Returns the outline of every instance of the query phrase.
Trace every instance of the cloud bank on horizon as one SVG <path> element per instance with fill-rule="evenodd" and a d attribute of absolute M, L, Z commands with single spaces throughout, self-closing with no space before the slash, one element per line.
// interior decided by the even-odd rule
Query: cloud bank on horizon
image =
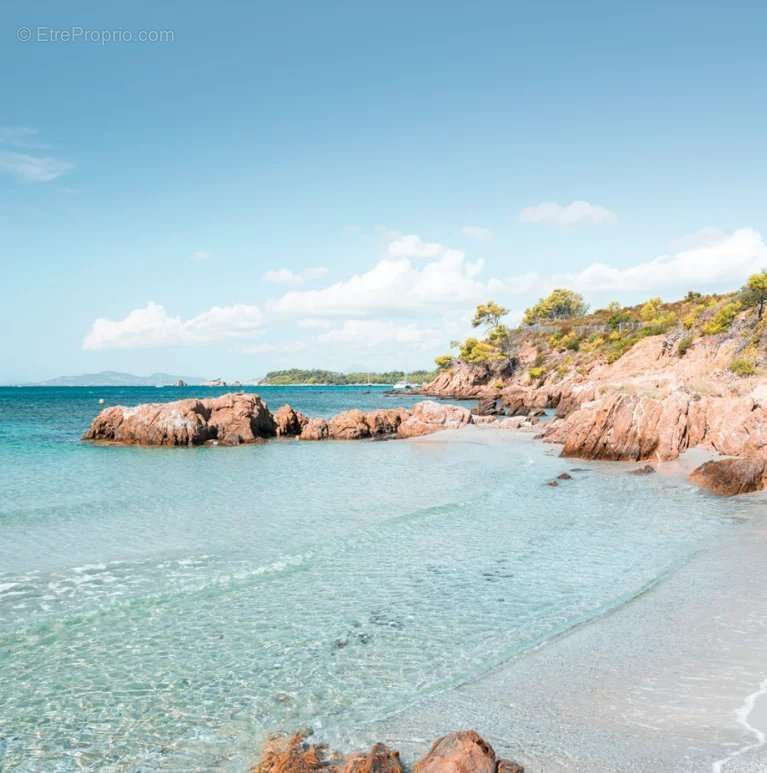
<path fill-rule="evenodd" d="M 474 304 L 493 298 L 515 309 L 513 321 L 519 321 L 522 305 L 562 285 L 583 293 L 589 299 L 621 299 L 627 292 L 682 293 L 689 289 L 724 290 L 739 286 L 749 274 L 762 269 L 767 263 L 767 244 L 756 229 L 740 228 L 728 233 L 709 227 L 679 242 L 679 249 L 623 268 L 596 261 L 577 271 L 547 275 L 534 271 L 502 277 L 484 277 L 484 261 L 468 259 L 465 252 L 412 234 L 390 236 L 383 257 L 366 270 L 321 287 L 290 290 L 262 305 L 248 304 L 214 306 L 189 319 L 170 315 L 162 305 L 153 302 L 129 312 L 120 320 L 96 319 L 82 342 L 83 350 L 97 350 L 200 346 L 226 342 L 239 342 L 244 353 L 295 352 L 327 347 L 352 353 L 382 347 L 411 347 L 425 353 L 445 349 L 450 338 L 469 332 L 468 320 Z M 282 269 L 266 273 L 265 281 L 297 285 L 324 277 L 329 271 L 323 267 L 298 270 Z M 293 328 L 296 339 L 279 343 L 268 341 L 270 328 Z M 247 343 L 257 338 L 266 340 L 260 343 Z"/>

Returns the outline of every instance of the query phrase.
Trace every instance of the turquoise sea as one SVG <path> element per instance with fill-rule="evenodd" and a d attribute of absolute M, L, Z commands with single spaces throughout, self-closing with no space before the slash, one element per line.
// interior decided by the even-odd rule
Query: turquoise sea
<path fill-rule="evenodd" d="M 530 436 L 477 428 L 416 441 L 303 443 L 287 440 L 234 448 L 151 449 L 92 446 L 78 439 L 101 406 L 166 400 L 224 393 L 225 389 L 1 388 L 0 393 L 0 770 L 17 771 L 246 770 L 266 732 L 309 726 L 326 737 L 354 738 L 355 730 L 416 703 L 421 698 L 478 676 L 517 654 L 629 600 L 658 581 L 735 524 L 749 506 L 704 495 L 677 477 L 626 475 L 626 466 L 574 463 Z M 286 402 L 311 415 L 329 415 L 349 407 L 386 407 L 415 401 L 384 396 L 381 388 L 275 388 L 256 389 L 273 409 Z M 573 467 L 582 469 L 555 489 L 544 482 Z"/>

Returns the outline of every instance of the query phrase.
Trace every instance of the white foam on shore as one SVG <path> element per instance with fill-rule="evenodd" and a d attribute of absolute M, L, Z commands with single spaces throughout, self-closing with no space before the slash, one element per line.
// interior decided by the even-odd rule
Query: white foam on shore
<path fill-rule="evenodd" d="M 767 738 L 764 732 L 750 724 L 749 719 L 758 699 L 767 694 L 767 677 L 759 684 L 759 689 L 748 695 L 736 712 L 737 722 L 756 738 L 756 742 L 745 746 L 712 764 L 712 773 L 722 773 L 725 767 L 729 762 L 743 754 L 761 747 L 767 743 Z"/>

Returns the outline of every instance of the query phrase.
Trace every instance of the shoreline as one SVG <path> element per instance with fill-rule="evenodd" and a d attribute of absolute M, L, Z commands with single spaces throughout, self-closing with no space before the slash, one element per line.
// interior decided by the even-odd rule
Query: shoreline
<path fill-rule="evenodd" d="M 767 649 L 767 601 L 753 591 L 767 568 L 767 522 L 760 518 L 765 496 L 748 497 L 744 509 L 751 522 L 736 524 L 733 531 L 625 602 L 534 646 L 474 680 L 422 700 L 385 719 L 373 722 L 352 738 L 321 738 L 335 747 L 361 747 L 378 740 L 401 750 L 405 759 L 414 759 L 426 751 L 428 740 L 459 729 L 474 728 L 502 754 L 519 760 L 529 773 L 565 773 L 583 769 L 593 773 L 645 773 L 651 769 L 671 773 L 756 773 L 767 768 L 767 667 L 761 654 Z"/>

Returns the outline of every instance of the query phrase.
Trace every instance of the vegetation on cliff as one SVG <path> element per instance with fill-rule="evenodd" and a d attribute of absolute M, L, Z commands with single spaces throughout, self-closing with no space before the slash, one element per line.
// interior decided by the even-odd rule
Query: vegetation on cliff
<path fill-rule="evenodd" d="M 265 385 L 294 385 L 298 384 L 329 385 L 374 384 L 389 385 L 404 380 L 416 383 L 426 383 L 436 375 L 434 371 L 419 370 L 407 373 L 403 371 L 393 371 L 380 373 L 368 372 L 359 372 L 345 373 L 316 369 L 289 369 L 269 372 L 258 384 Z"/>
<path fill-rule="evenodd" d="M 734 375 L 747 377 L 758 373 L 761 367 L 767 366 L 767 333 L 764 309 L 767 302 L 767 270 L 750 276 L 741 290 L 724 294 L 703 294 L 691 291 L 682 299 L 668 303 L 656 296 L 638 305 L 625 307 L 616 302 L 591 312 L 580 294 L 564 288 L 557 289 L 525 311 L 521 326 L 511 329 L 502 322 L 508 311 L 493 301 L 479 305 L 472 321 L 474 328 L 484 328 L 484 337 L 470 336 L 464 342 L 452 342 L 453 353 L 442 355 L 434 360 L 442 372 L 460 363 L 508 372 L 510 368 L 518 374 L 525 374 L 530 383 L 557 381 L 574 374 L 586 375 L 595 365 L 616 363 L 641 340 L 650 336 L 665 335 L 667 346 L 683 358 L 698 339 L 714 336 L 736 339 L 737 349 L 729 368 Z"/>

